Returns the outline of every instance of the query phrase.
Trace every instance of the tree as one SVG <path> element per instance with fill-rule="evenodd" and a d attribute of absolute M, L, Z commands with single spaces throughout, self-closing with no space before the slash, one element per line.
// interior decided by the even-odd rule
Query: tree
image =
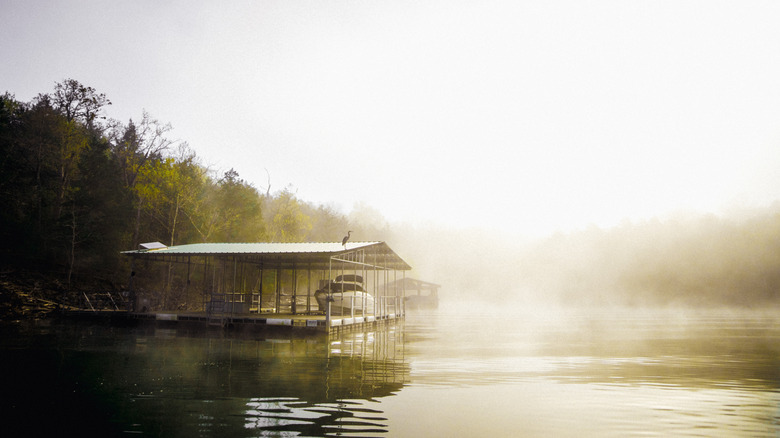
<path fill-rule="evenodd" d="M 153 165 L 143 168 L 142 175 L 143 183 L 138 183 L 136 187 L 140 197 L 144 202 L 144 208 L 150 215 L 166 232 L 166 239 L 169 245 L 177 244 L 178 236 L 186 233 L 179 229 L 185 216 L 192 215 L 199 209 L 198 205 L 206 182 L 205 170 L 197 163 L 195 155 L 186 143 L 179 145 L 179 158 L 168 157 L 161 160 L 155 160 Z"/>
<path fill-rule="evenodd" d="M 15 255 L 18 259 L 20 255 L 18 248 L 28 250 L 38 242 L 29 242 L 30 228 L 39 224 L 32 209 L 41 205 L 34 197 L 34 179 L 30 164 L 37 158 L 33 151 L 32 142 L 27 141 L 25 130 L 25 106 L 8 93 L 0 95 L 0 198 L 3 202 L 3 207 L 0 211 L 0 236 L 3 242 L 3 259 L 13 257 L 11 248 L 16 248 Z M 42 146 L 42 142 L 38 142 L 37 146 Z M 26 242 L 28 246 L 21 246 Z"/>
<path fill-rule="evenodd" d="M 131 213 L 133 209 L 132 193 L 126 188 L 119 176 L 120 165 L 115 155 L 111 154 L 111 146 L 106 139 L 95 139 L 84 153 L 79 164 L 81 176 L 77 182 L 70 225 L 76 227 L 72 242 L 79 247 L 73 248 L 73 269 L 81 268 L 92 272 L 116 270 L 120 262 L 120 255 L 117 249 L 123 247 L 132 217 Z M 76 256 L 80 260 L 77 264 Z"/>
<path fill-rule="evenodd" d="M 117 158 L 125 187 L 133 194 L 133 200 L 136 210 L 134 229 L 130 244 L 133 248 L 140 243 L 139 238 L 141 223 L 141 214 L 145 200 L 143 196 L 144 191 L 138 189 L 139 176 L 148 176 L 152 174 L 151 167 L 160 162 L 165 154 L 169 152 L 174 142 L 166 137 L 166 134 L 172 130 L 172 126 L 168 124 L 163 124 L 150 116 L 149 112 L 143 111 L 142 120 L 137 124 L 131 119 L 126 127 L 119 122 L 114 121 L 109 132 L 109 137 L 113 145 L 113 153 Z M 148 184 L 148 180 L 141 183 Z"/>
<path fill-rule="evenodd" d="M 302 242 L 306 240 L 312 228 L 311 219 L 303 213 L 301 204 L 289 187 L 286 188 L 274 198 L 272 210 L 272 238 L 277 241 L 284 242 Z"/>
<path fill-rule="evenodd" d="M 239 173 L 230 168 L 216 184 L 210 184 L 207 188 L 207 193 L 202 204 L 202 210 L 196 219 L 192 217 L 194 226 L 198 230 L 202 241 L 237 242 L 250 242 L 263 240 L 266 236 L 262 204 L 263 199 L 252 185 L 239 178 Z"/>
<path fill-rule="evenodd" d="M 73 180 L 77 178 L 78 164 L 81 154 L 88 145 L 92 138 L 102 135 L 95 121 L 104 106 L 112 104 L 104 94 L 97 93 L 94 88 L 85 86 L 72 79 L 68 79 L 56 84 L 54 92 L 50 95 L 44 94 L 40 95 L 35 99 L 33 104 L 36 108 L 46 110 L 50 108 L 63 117 L 59 118 L 50 117 L 46 126 L 54 135 L 58 149 L 55 160 L 57 164 L 59 176 L 57 207 L 57 219 L 61 218 L 63 214 L 63 208 L 72 195 Z"/>
<path fill-rule="evenodd" d="M 165 136 L 174 128 L 169 124 L 164 124 L 155 119 L 147 112 L 143 111 L 141 122 L 136 124 L 131 118 L 126 127 L 115 120 L 109 132 L 109 137 L 113 144 L 113 152 L 117 157 L 121 167 L 123 181 L 127 187 L 133 188 L 139 173 L 142 168 L 154 158 L 161 158 L 165 153 L 169 152 L 174 142 Z"/>
<path fill-rule="evenodd" d="M 317 207 L 306 205 L 306 214 L 312 218 L 312 229 L 310 237 L 312 241 L 339 241 L 346 231 L 352 229 L 346 217 L 331 206 L 325 206 L 321 205 Z"/>
<path fill-rule="evenodd" d="M 111 105 L 111 103 L 103 93 L 97 93 L 94 88 L 85 86 L 73 79 L 65 79 L 64 81 L 56 84 L 54 92 L 51 97 L 52 104 L 56 110 L 63 114 L 68 122 L 76 121 L 82 123 L 91 130 L 95 126 L 95 121 L 104 106 Z"/>
<path fill-rule="evenodd" d="M 60 161 L 62 146 L 62 124 L 65 120 L 52 106 L 48 95 L 42 94 L 28 104 L 15 105 L 13 121 L 9 127 L 8 136 L 4 138 L 4 158 L 10 160 L 4 163 L 3 175 L 9 178 L 5 184 L 8 193 L 4 198 L 5 209 L 13 216 L 13 224 L 8 226 L 11 242 L 18 240 L 23 244 L 14 248 L 23 248 L 22 253 L 30 261 L 35 260 L 44 263 L 56 257 L 54 245 L 60 230 L 58 223 L 61 212 L 61 195 L 65 193 L 62 183 Z"/>

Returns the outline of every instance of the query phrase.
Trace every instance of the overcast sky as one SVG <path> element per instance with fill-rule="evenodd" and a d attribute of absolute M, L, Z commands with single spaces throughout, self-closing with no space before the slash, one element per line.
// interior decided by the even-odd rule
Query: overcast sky
<path fill-rule="evenodd" d="M 106 94 L 113 103 L 106 115 L 119 120 L 140 119 L 143 109 L 174 127 L 171 137 L 187 141 L 208 166 L 220 172 L 233 168 L 258 188 L 266 187 L 268 170 L 273 191 L 291 184 L 301 200 L 333 205 L 348 214 L 356 202 L 364 202 L 392 221 L 419 221 L 463 227 L 495 227 L 534 234 L 594 225 L 608 227 L 626 219 L 641 220 L 681 211 L 718 213 L 736 207 L 763 207 L 780 198 L 780 1 L 764 1 L 396 1 L 16 1 L 0 0 L 3 28 L 0 37 L 0 89 L 25 102 L 69 77 Z"/>

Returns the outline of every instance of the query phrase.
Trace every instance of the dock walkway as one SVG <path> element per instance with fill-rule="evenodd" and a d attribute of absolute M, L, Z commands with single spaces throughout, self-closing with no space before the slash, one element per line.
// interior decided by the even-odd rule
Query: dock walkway
<path fill-rule="evenodd" d="M 324 314 L 262 314 L 224 314 L 219 322 L 221 327 L 239 330 L 285 329 L 334 334 L 354 330 L 369 328 L 397 320 L 397 314 L 391 314 L 380 316 L 368 315 L 364 316 L 332 315 L 329 328 Z M 148 312 L 104 311 L 80 311 L 76 312 L 67 312 L 73 317 L 107 317 L 113 320 L 118 320 L 153 323 L 157 325 L 176 326 L 180 325 L 208 327 L 215 325 L 213 316 L 205 312 Z"/>

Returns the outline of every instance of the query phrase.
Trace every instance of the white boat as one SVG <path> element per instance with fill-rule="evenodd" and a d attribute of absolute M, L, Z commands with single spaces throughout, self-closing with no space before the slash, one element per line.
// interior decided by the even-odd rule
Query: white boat
<path fill-rule="evenodd" d="M 320 310 L 324 312 L 327 308 L 327 303 L 328 297 L 330 297 L 331 313 L 345 315 L 355 313 L 363 315 L 373 313 L 374 309 L 374 297 L 364 290 L 362 276 L 349 274 L 336 277 L 335 281 L 329 283 L 319 290 L 314 293 Z"/>

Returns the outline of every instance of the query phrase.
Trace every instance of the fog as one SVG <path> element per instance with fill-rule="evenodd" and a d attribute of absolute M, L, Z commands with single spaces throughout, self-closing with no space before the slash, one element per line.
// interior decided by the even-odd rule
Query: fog
<path fill-rule="evenodd" d="M 614 228 L 591 227 L 541 238 L 529 238 L 488 229 L 456 229 L 427 225 L 420 226 L 402 225 L 391 227 L 386 239 L 391 247 L 414 268 L 407 276 L 441 284 L 441 306 L 452 310 L 485 308 L 495 310 L 546 312 L 627 307 L 638 309 L 706 309 L 729 308 L 753 310 L 776 306 L 780 292 L 780 202 L 770 207 L 747 214 L 715 215 L 679 215 L 636 222 L 627 221 Z"/>
<path fill-rule="evenodd" d="M 736 201 L 764 204 L 780 197 L 778 129 L 780 114 L 780 58 L 774 55 L 780 40 L 780 5 L 776 2 L 623 2 L 615 0 L 531 2 L 499 0 L 487 2 L 433 0 L 422 2 L 242 2 L 229 6 L 205 1 L 104 4 L 97 2 L 3 2 L 7 30 L 0 51 L 7 67 L 0 72 L 0 82 L 21 101 L 29 101 L 61 79 L 72 78 L 107 95 L 112 102 L 109 118 L 138 121 L 142 109 L 174 127 L 175 137 L 186 141 L 218 175 L 232 169 L 257 187 L 294 185 L 299 198 L 318 203 L 334 202 L 347 210 L 356 202 L 371 202 L 393 221 L 431 220 L 457 227 L 492 227 L 545 232 L 592 222 L 608 228 L 623 217 L 638 219 L 680 208 L 713 211 Z M 193 98 L 210 104 L 193 106 Z"/>

